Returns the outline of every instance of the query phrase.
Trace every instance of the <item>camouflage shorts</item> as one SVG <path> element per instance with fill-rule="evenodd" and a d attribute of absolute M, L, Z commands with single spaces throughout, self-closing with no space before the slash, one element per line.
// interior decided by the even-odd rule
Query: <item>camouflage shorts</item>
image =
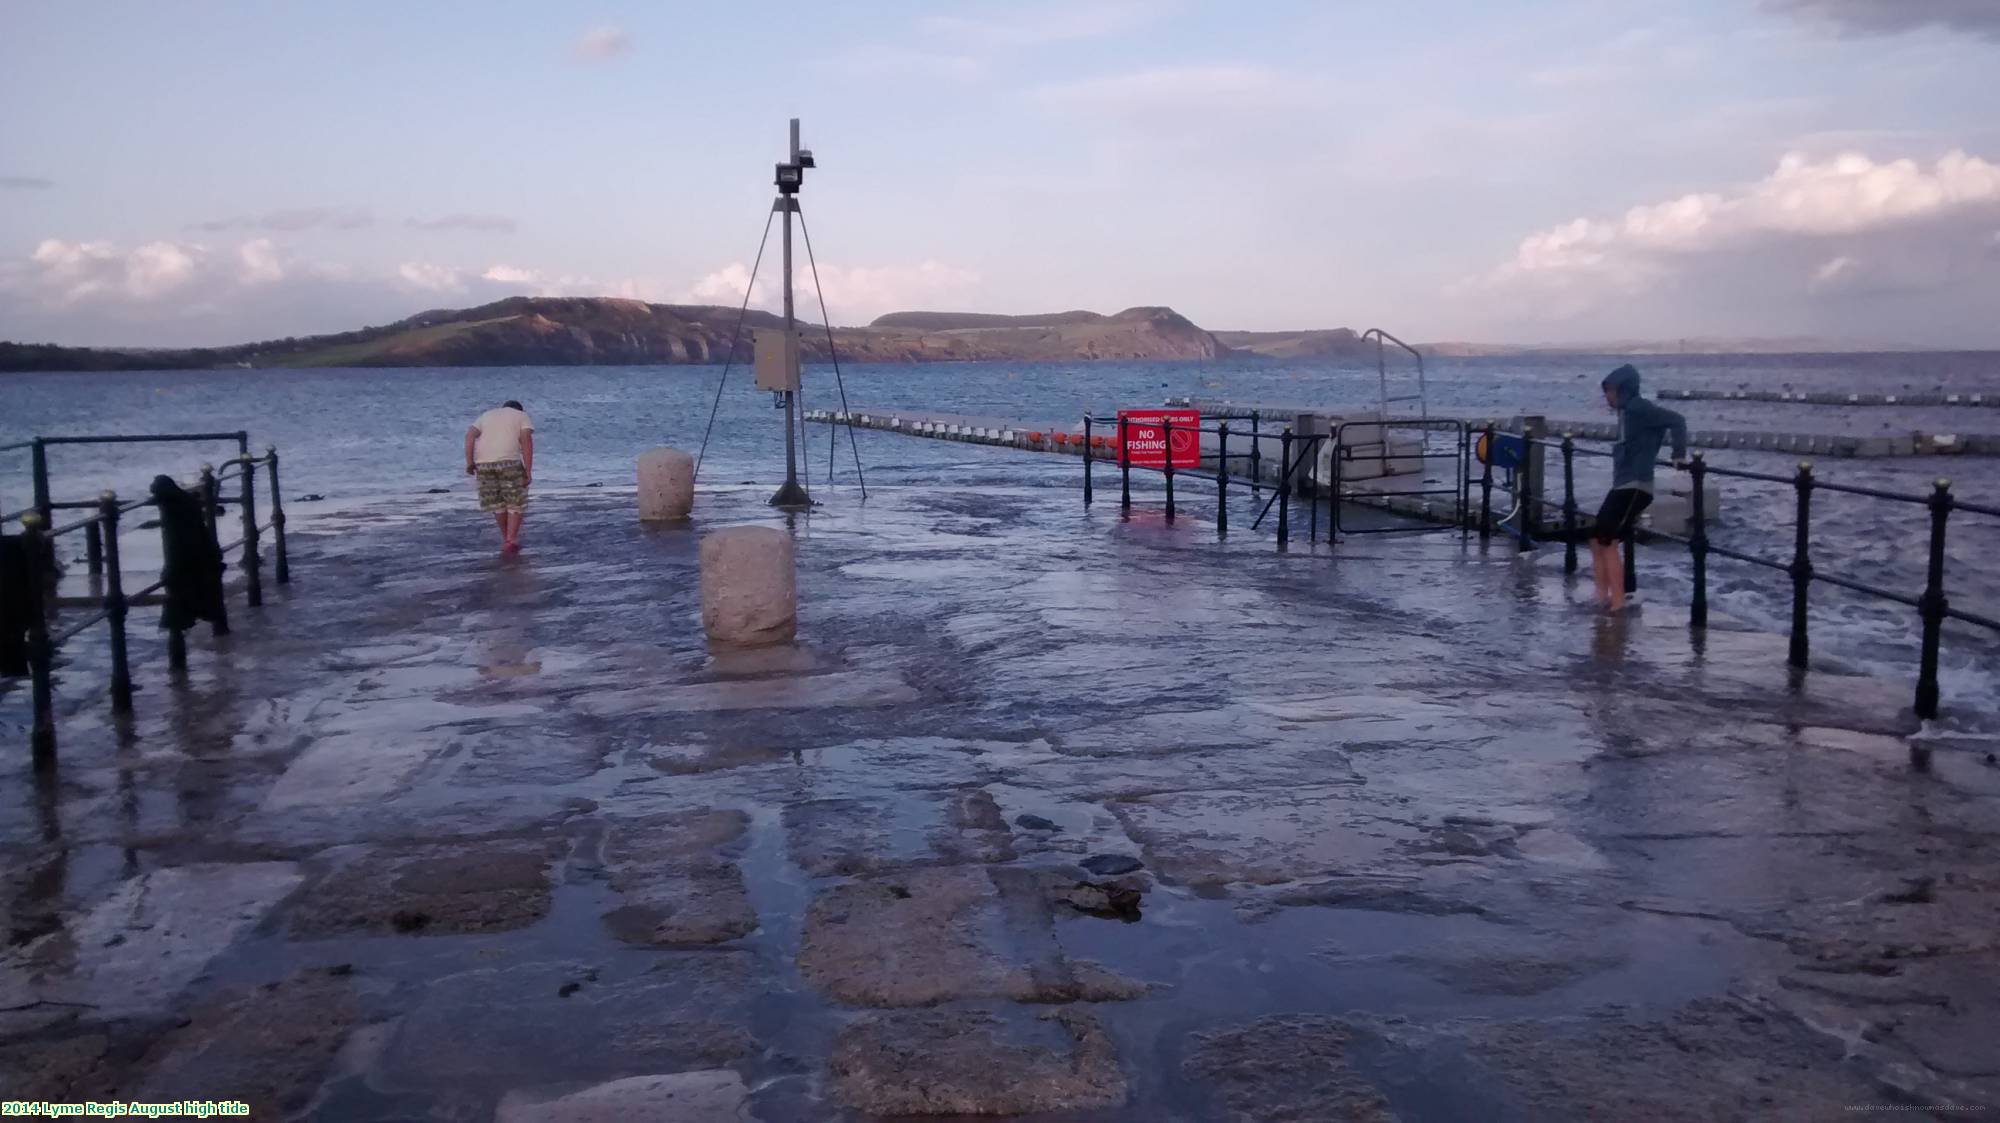
<path fill-rule="evenodd" d="M 525 468 L 520 461 L 503 461 L 477 464 L 476 469 L 480 507 L 485 512 L 519 512 L 525 509 L 529 487 Z"/>

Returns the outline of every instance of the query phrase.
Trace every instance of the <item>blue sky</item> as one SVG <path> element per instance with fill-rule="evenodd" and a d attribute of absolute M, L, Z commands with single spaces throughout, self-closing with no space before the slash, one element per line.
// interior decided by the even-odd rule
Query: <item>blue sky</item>
<path fill-rule="evenodd" d="M 332 330 L 525 292 L 735 303 L 755 249 L 788 116 L 799 115 L 821 163 L 804 198 L 837 322 L 859 322 L 899 307 L 1027 311 L 1168 303 L 1209 328 L 1386 327 L 1408 338 L 1528 341 L 1798 334 L 1947 346 L 2000 344 L 2000 0 L 1433 0 L 1230 4 L 1137 0 L 994 4 L 53 4 L 0 0 L 0 337 L 91 344 L 192 344 Z"/>

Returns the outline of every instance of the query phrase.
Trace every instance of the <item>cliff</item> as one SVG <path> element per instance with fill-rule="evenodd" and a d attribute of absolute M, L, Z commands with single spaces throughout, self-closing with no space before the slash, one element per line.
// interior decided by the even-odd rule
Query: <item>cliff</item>
<path fill-rule="evenodd" d="M 651 304 L 627 299 L 514 297 L 471 309 L 427 311 L 392 324 L 335 334 L 190 350 L 111 350 L 0 343 L 0 370 L 171 369 L 229 367 L 331 367 L 687 364 L 725 361 L 739 310 L 720 306 Z M 833 335 L 841 359 L 857 362 L 1009 360 L 1058 361 L 1113 359 L 1214 359 L 1229 352 L 1215 337 L 1168 308 L 1140 307 L 1108 316 L 1089 312 L 1018 316 L 917 312 L 891 314 L 866 327 L 834 328 Z M 829 350 L 824 326 L 801 323 L 802 349 L 807 361 L 824 361 Z M 746 315 L 737 361 L 749 359 L 750 329 L 779 327 L 780 318 L 753 310 Z"/>

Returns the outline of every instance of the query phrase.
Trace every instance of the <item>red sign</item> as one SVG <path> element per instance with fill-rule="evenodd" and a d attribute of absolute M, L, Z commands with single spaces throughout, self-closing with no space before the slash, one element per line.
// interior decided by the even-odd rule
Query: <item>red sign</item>
<path fill-rule="evenodd" d="M 1171 433 L 1171 462 L 1174 469 L 1199 468 L 1200 461 L 1199 411 L 1190 409 L 1155 409 L 1151 410 L 1120 410 L 1119 416 L 1124 437 L 1123 458 L 1136 467 L 1163 468 L 1168 466 L 1168 433 Z"/>

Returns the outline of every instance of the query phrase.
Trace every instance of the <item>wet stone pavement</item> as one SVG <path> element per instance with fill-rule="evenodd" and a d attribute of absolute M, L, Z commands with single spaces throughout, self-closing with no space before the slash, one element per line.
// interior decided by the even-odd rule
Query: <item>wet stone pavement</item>
<path fill-rule="evenodd" d="M 520 558 L 496 557 L 491 526 L 467 510 L 387 512 L 293 537 L 295 581 L 223 642 L 197 638 L 185 682 L 171 683 L 145 635 L 137 718 L 113 723 L 101 702 L 102 653 L 79 643 L 63 673 L 60 772 L 40 783 L 13 753 L 0 797 L 7 943 L 0 965 L 0 1094 L 9 1099 L 241 1099 L 260 1117 L 332 1120 L 798 1120 L 999 1115 L 1072 1120 L 1847 1119 L 1850 1106 L 2000 1106 L 2000 773 L 1977 742 L 1939 749 L 1928 772 L 1909 767 L 1909 685 L 1820 668 L 1794 682 L 1779 637 L 1717 625 L 1697 648 L 1673 605 L 1606 620 L 1587 608 L 1588 583 L 1445 534 L 1365 540 L 1278 555 L 1262 533 L 1218 543 L 1206 521 L 1081 509 L 1069 488 L 882 489 L 799 522 L 801 638 L 797 647 L 712 654 L 698 627 L 697 536 L 721 524 L 777 520 L 752 489 L 707 491 L 691 526 L 641 527 L 627 495 L 584 491 L 539 499 Z"/>

